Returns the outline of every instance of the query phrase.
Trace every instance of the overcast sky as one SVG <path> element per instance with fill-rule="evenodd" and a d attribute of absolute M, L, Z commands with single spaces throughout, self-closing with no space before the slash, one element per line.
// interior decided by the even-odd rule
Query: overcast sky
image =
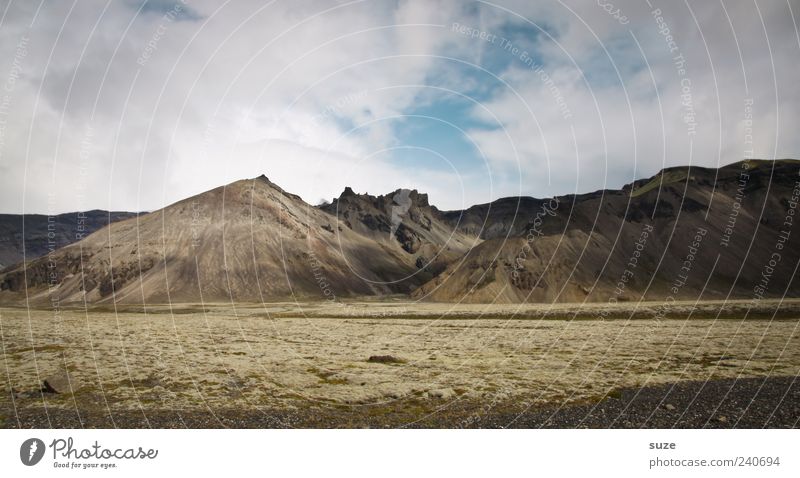
<path fill-rule="evenodd" d="M 171 1 L 24 1 L 0 1 L 0 212 L 53 213 L 85 209 L 152 210 L 217 186 L 262 174 L 311 203 L 337 196 L 348 185 L 358 192 L 383 194 L 405 186 L 429 193 L 431 202 L 442 209 L 456 209 L 510 195 L 548 196 L 617 187 L 672 165 L 720 166 L 745 158 L 800 157 L 800 42 L 798 1 L 510 1 L 493 3 L 460 1 Z"/>

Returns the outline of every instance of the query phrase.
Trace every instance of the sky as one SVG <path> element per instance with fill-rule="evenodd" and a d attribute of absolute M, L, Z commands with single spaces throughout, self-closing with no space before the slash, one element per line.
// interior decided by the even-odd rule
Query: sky
<path fill-rule="evenodd" d="M 673 165 L 717 167 L 747 158 L 800 158 L 800 37 L 798 0 L 752 1 L 436 1 L 196 1 L 192 0 L 44 1 L 0 1 L 0 212 L 49 214 L 92 209 L 150 211 L 229 182 L 263 175 L 312 204 L 337 197 L 346 186 L 375 195 L 406 187 L 428 193 L 431 203 L 446 211 L 509 196 L 545 197 L 619 187 Z"/>

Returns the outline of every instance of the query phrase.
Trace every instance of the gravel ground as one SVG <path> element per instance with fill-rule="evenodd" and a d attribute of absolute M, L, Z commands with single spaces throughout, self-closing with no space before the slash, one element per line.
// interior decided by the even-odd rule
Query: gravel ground
<path fill-rule="evenodd" d="M 539 410 L 514 416 L 507 414 L 500 414 L 490 417 L 485 426 L 498 427 L 531 428 L 541 427 L 554 428 L 796 428 L 800 425 L 800 377 L 774 377 L 772 378 L 726 379 L 704 382 L 700 381 L 684 382 L 658 386 L 621 390 L 617 398 L 609 398 L 594 404 Z"/>
<path fill-rule="evenodd" d="M 621 389 L 602 400 L 559 407 L 550 406 L 526 407 L 523 401 L 472 403 L 461 400 L 432 402 L 428 401 L 404 400 L 382 405 L 347 406 L 341 405 L 315 406 L 304 409 L 241 411 L 228 409 L 182 410 L 116 410 L 111 414 L 98 410 L 69 410 L 58 408 L 24 408 L 15 413 L 8 400 L 0 401 L 0 426 L 7 428 L 213 428 L 284 428 L 289 427 L 312 428 L 381 428 L 385 427 L 464 428 L 698 428 L 797 428 L 800 424 L 800 376 L 684 382 L 634 389 Z"/>

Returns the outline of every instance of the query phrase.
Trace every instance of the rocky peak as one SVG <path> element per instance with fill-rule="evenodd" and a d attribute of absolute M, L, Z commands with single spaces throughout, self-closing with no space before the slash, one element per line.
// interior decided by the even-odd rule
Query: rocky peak
<path fill-rule="evenodd" d="M 393 192 L 388 194 L 385 196 L 393 203 L 401 206 L 406 204 L 399 204 L 405 201 L 410 198 L 411 204 L 408 205 L 413 205 L 417 207 L 429 207 L 428 198 L 428 194 L 420 193 L 415 189 L 398 189 Z"/>

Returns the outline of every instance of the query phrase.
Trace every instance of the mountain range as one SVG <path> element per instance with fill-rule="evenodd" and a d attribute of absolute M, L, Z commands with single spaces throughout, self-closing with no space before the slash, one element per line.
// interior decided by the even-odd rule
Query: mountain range
<path fill-rule="evenodd" d="M 793 160 L 745 160 L 721 168 L 673 167 L 618 189 L 549 198 L 511 197 L 457 211 L 442 211 L 429 204 L 427 194 L 403 188 L 383 195 L 358 194 L 348 187 L 329 204 L 313 206 L 262 176 L 221 186 L 147 214 L 103 213 L 114 220 L 77 241 L 0 271 L 0 302 L 17 303 L 26 297 L 31 303 L 74 302 L 135 304 L 230 301 L 254 302 L 296 299 L 344 300 L 348 298 L 397 296 L 430 301 L 492 303 L 724 299 L 799 296 L 800 286 L 793 278 L 800 254 L 800 230 L 792 227 L 800 190 L 800 162 Z M 15 260 L 8 252 L 2 262 Z"/>

